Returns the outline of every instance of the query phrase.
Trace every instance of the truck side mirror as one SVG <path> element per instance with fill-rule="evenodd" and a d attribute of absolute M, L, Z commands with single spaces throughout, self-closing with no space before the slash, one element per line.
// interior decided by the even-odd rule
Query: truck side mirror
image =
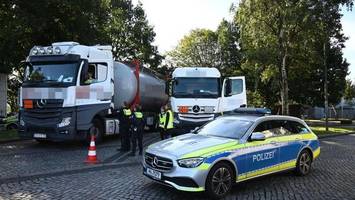
<path fill-rule="evenodd" d="M 80 76 L 80 85 L 85 85 L 85 82 L 87 78 L 88 74 L 88 63 L 84 61 L 83 61 L 84 63 L 82 67 L 82 70 Z"/>
<path fill-rule="evenodd" d="M 231 79 L 226 79 L 225 86 L 225 96 L 231 96 L 232 90 L 232 83 Z"/>
<path fill-rule="evenodd" d="M 172 96 L 172 91 L 174 80 L 168 80 L 167 82 L 166 80 L 165 87 L 165 92 L 168 96 Z"/>

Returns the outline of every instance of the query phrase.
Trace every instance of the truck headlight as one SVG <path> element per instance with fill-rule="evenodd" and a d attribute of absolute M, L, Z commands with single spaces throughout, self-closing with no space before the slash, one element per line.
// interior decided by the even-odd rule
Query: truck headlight
<path fill-rule="evenodd" d="M 58 125 L 59 128 L 64 127 L 69 125 L 71 121 L 71 117 L 66 117 L 62 119 L 62 120 Z"/>
<path fill-rule="evenodd" d="M 20 119 L 19 122 L 20 126 L 25 126 L 25 123 L 23 119 Z"/>
<path fill-rule="evenodd" d="M 178 164 L 180 167 L 189 168 L 193 168 L 198 167 L 202 162 L 203 164 L 204 158 L 198 157 L 195 158 L 189 158 L 177 160 Z"/>
<path fill-rule="evenodd" d="M 178 119 L 174 118 L 173 123 L 175 124 L 179 124 L 180 122 Z"/>

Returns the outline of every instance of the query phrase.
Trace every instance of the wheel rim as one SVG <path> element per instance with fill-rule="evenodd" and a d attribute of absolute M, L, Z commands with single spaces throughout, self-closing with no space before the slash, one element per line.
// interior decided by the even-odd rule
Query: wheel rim
<path fill-rule="evenodd" d="M 303 174 L 307 174 L 310 170 L 311 166 L 311 159 L 308 153 L 307 154 L 306 152 L 302 154 L 300 158 L 299 164 L 300 170 Z"/>
<path fill-rule="evenodd" d="M 231 179 L 232 181 L 231 175 L 228 169 L 223 167 L 217 169 L 213 175 L 212 178 L 212 188 L 215 194 L 220 195 L 226 194 L 231 186 Z"/>

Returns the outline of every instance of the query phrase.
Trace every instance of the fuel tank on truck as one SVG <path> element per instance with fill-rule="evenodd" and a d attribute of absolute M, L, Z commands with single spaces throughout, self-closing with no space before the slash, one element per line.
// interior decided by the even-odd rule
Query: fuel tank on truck
<path fill-rule="evenodd" d="M 149 69 L 142 67 L 141 66 L 139 74 L 139 89 L 140 103 L 143 111 L 154 112 L 159 112 L 161 107 L 167 103 L 168 97 L 165 93 L 165 82 L 152 73 Z M 136 77 L 134 73 L 135 71 L 135 67 L 130 65 L 119 62 L 114 62 L 114 104 L 115 108 L 121 108 L 124 102 L 131 103 L 135 100 L 138 87 L 138 82 Z"/>

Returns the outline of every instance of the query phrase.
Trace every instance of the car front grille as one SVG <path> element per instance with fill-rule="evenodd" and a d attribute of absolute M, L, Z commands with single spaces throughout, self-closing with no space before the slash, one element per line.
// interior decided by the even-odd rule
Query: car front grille
<path fill-rule="evenodd" d="M 154 169 L 155 169 L 163 171 L 168 171 L 172 169 L 173 165 L 173 161 L 170 159 L 154 155 L 155 154 L 146 153 L 145 156 L 145 163 L 150 167 Z"/>

